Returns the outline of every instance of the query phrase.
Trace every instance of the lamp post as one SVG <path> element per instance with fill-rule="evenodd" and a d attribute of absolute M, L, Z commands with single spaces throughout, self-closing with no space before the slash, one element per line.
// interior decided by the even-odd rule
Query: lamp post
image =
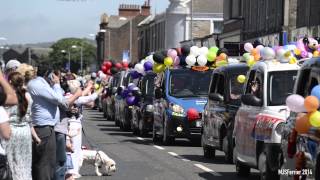
<path fill-rule="evenodd" d="M 81 46 L 79 46 L 80 50 L 80 70 L 82 76 L 83 74 L 83 47 Z M 71 45 L 73 46 L 70 48 L 76 49 L 79 47 L 75 45 Z"/>
<path fill-rule="evenodd" d="M 70 62 L 71 56 L 70 55 L 70 51 L 69 48 L 67 52 L 66 50 L 61 50 L 61 53 L 66 54 L 68 52 L 68 69 L 70 72 L 70 66 L 71 66 Z"/>

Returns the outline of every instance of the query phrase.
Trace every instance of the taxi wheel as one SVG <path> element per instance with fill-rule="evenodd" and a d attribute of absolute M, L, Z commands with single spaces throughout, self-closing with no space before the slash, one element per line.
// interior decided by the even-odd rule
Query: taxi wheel
<path fill-rule="evenodd" d="M 278 180 L 280 178 L 277 171 L 272 171 L 270 167 L 268 162 L 267 161 L 267 157 L 265 152 L 262 152 L 259 156 L 259 166 L 260 166 L 262 167 L 259 167 L 260 172 L 260 180 L 267 180 L 271 179 L 274 180 Z"/>
<path fill-rule="evenodd" d="M 232 163 L 233 161 L 233 153 L 232 138 L 230 140 L 230 137 L 226 136 L 223 139 L 223 146 L 225 154 L 225 161 L 228 163 Z"/>
<path fill-rule="evenodd" d="M 210 158 L 214 159 L 215 157 L 215 149 L 205 144 L 203 139 L 205 138 L 203 133 L 202 132 L 201 140 L 201 144 L 203 149 L 203 153 L 205 158 Z"/>
<path fill-rule="evenodd" d="M 250 173 L 250 167 L 245 165 L 238 161 L 236 163 L 236 171 L 238 176 L 243 177 L 248 177 Z"/>

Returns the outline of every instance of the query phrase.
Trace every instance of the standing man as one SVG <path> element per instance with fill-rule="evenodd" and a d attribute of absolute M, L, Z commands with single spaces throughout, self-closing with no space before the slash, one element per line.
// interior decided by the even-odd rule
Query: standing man
<path fill-rule="evenodd" d="M 34 77 L 28 84 L 28 90 L 33 100 L 32 109 L 31 107 L 32 117 L 32 122 L 35 130 L 37 134 L 41 140 L 40 143 L 33 143 L 32 171 L 32 175 L 34 180 L 52 180 L 55 171 L 56 161 L 56 139 L 54 129 L 54 127 L 60 119 L 60 114 L 58 106 L 61 106 L 67 108 L 68 104 L 67 100 L 63 96 L 63 91 L 60 86 L 60 82 L 59 77 L 52 73 L 50 75 L 50 79 L 52 83 L 52 88 L 48 83 L 43 77 L 45 74 L 45 70 L 39 69 L 37 73 L 38 77 Z"/>

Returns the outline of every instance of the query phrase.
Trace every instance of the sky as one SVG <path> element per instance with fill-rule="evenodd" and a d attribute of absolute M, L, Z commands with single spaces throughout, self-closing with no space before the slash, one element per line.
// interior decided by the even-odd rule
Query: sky
<path fill-rule="evenodd" d="M 0 5 L 0 45 L 7 44 L 19 44 L 56 41 L 62 38 L 70 37 L 87 38 L 95 38 L 88 35 L 90 34 L 95 34 L 99 28 L 100 17 L 102 13 L 106 13 L 109 15 L 117 15 L 119 4 L 135 4 L 142 5 L 145 0 L 1 0 Z M 169 4 L 169 0 L 151 0 L 152 9 L 152 13 L 156 12 L 159 13 L 165 11 Z"/>

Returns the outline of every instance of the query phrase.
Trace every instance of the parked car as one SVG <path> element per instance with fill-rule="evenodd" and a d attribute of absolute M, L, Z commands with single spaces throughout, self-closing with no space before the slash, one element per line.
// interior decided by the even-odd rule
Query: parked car
<path fill-rule="evenodd" d="M 106 100 L 106 105 L 107 119 L 115 122 L 116 125 L 119 126 L 119 122 L 117 121 L 115 121 L 115 98 L 117 93 L 118 85 L 121 84 L 121 74 L 120 72 L 118 73 L 113 75 L 112 78 L 111 83 L 108 90 L 108 96 Z"/>
<path fill-rule="evenodd" d="M 103 115 L 104 118 L 108 118 L 107 107 L 107 103 L 108 97 L 110 97 L 112 93 L 112 86 L 113 78 L 114 77 L 110 76 L 107 82 L 107 85 L 106 85 L 104 90 L 101 96 L 101 103 Z"/>
<path fill-rule="evenodd" d="M 154 88 L 154 80 L 156 76 L 156 74 L 149 72 L 143 77 L 141 79 L 138 84 L 139 89 L 140 88 L 142 95 L 139 104 L 132 107 L 132 112 L 131 125 L 133 133 L 134 134 L 138 134 L 142 136 L 144 136 L 148 134 L 148 132 L 151 132 L 153 128 L 153 110 Z"/>
<path fill-rule="evenodd" d="M 128 129 L 130 128 L 129 124 L 124 124 L 122 120 L 124 117 L 124 113 L 123 115 L 124 109 L 124 100 L 121 95 L 121 94 L 125 87 L 125 78 L 128 76 L 129 72 L 125 70 L 119 72 L 119 80 L 116 87 L 117 87 L 117 90 L 114 97 L 114 114 L 115 124 L 121 128 L 122 129 Z"/>
<path fill-rule="evenodd" d="M 157 87 L 155 90 L 154 113 L 153 134 L 153 141 L 156 142 L 161 139 L 164 145 L 173 143 L 176 137 L 188 138 L 192 140 L 198 139 L 200 143 L 201 131 L 201 117 L 205 103 L 207 102 L 208 90 L 210 78 L 212 71 L 197 71 L 187 68 L 183 68 L 179 69 L 168 69 L 160 76 L 158 76 L 156 81 Z M 199 114 L 198 119 L 189 122 L 187 113 L 190 108 L 194 108 Z"/>
<path fill-rule="evenodd" d="M 118 107 L 117 114 L 116 114 L 119 119 L 120 123 L 120 127 L 121 129 L 126 131 L 131 130 L 132 108 L 134 106 L 129 106 L 124 98 L 117 98 L 116 101 L 116 103 Z M 126 88 L 127 88 L 130 83 L 134 83 L 136 85 L 138 84 L 138 80 L 140 79 L 132 79 L 131 75 L 130 75 L 129 71 L 126 71 L 123 78 L 123 82 L 120 87 L 121 87 L 121 90 L 117 93 L 122 93 L 122 91 Z"/>
<path fill-rule="evenodd" d="M 233 142 L 232 135 L 234 124 L 234 118 L 237 111 L 241 104 L 240 98 L 243 93 L 243 84 L 239 83 L 237 79 L 239 75 L 245 75 L 249 69 L 248 65 L 240 63 L 242 64 L 233 64 L 215 69 L 212 75 L 209 90 L 209 96 L 207 104 L 205 105 L 203 117 L 202 138 L 202 145 L 205 158 L 215 158 L 215 150 L 223 150 L 225 153 L 225 158 L 227 162 L 232 162 L 233 158 Z"/>
<path fill-rule="evenodd" d="M 315 129 L 311 128 L 308 133 L 302 134 L 298 134 L 293 131 L 296 121 L 297 113 L 291 112 L 284 129 L 282 134 L 283 136 L 282 141 L 283 163 L 281 169 L 288 170 L 287 172 L 281 172 L 281 179 L 293 179 L 293 174 L 288 174 L 289 172 L 293 172 L 297 171 L 296 162 L 300 160 L 298 160 L 297 155 L 302 153 L 305 157 L 305 166 L 301 169 L 301 175 L 305 175 L 309 179 L 320 179 L 320 136 L 319 132 Z M 294 94 L 298 94 L 304 97 L 310 96 L 312 90 L 315 86 L 320 84 L 320 58 L 314 58 L 305 61 L 299 71 L 297 80 L 295 86 L 294 90 Z"/>
<path fill-rule="evenodd" d="M 260 170 L 261 179 L 279 179 L 278 170 L 280 168 L 282 152 L 281 151 L 281 131 L 287 118 L 288 114 L 286 110 L 285 102 L 288 95 L 293 92 L 293 89 L 299 66 L 295 64 L 281 63 L 277 61 L 272 61 L 260 61 L 251 68 L 247 75 L 247 81 L 245 85 L 245 93 L 241 97 L 241 105 L 235 116 L 235 125 L 233 134 L 233 138 L 235 143 L 234 152 L 234 162 L 236 165 L 237 174 L 241 176 L 248 176 L 250 172 L 250 168 L 256 168 Z"/>

